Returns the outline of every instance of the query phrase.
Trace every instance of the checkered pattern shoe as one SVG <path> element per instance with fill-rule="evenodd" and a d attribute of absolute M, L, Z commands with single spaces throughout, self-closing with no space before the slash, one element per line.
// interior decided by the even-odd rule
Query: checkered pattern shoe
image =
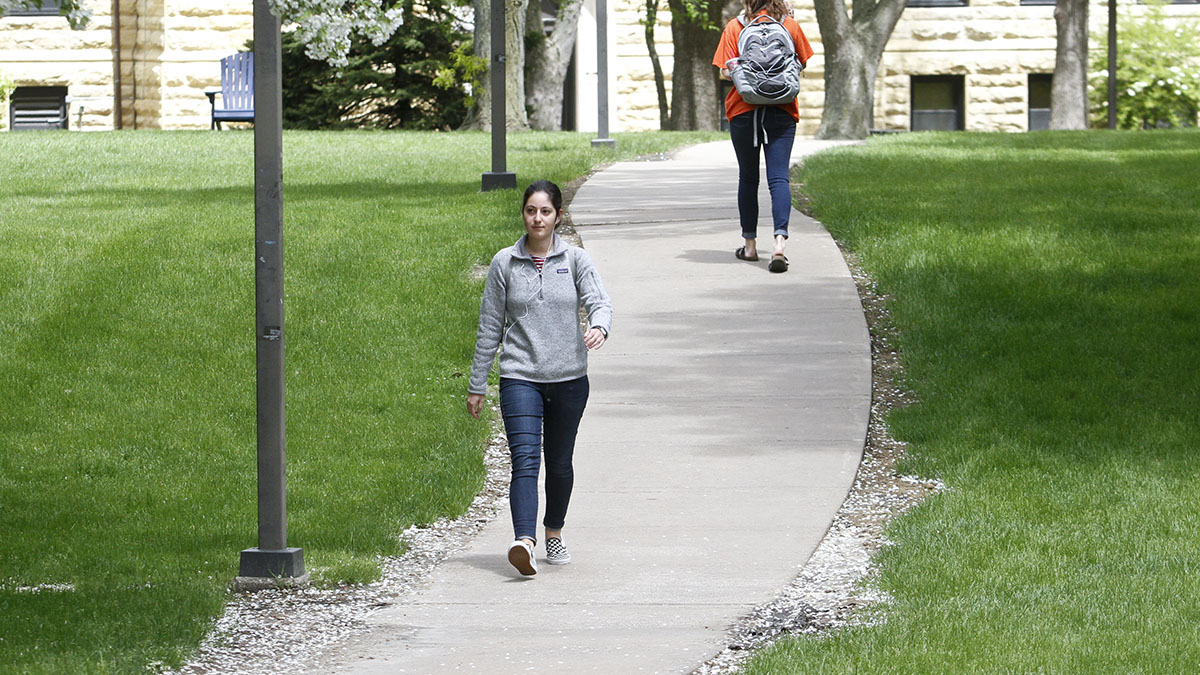
<path fill-rule="evenodd" d="M 536 560 L 534 554 L 533 548 L 526 540 L 516 540 L 510 546 L 508 550 L 508 560 L 522 575 L 529 576 L 536 575 L 537 571 Z"/>
<path fill-rule="evenodd" d="M 564 565 L 571 562 L 571 557 L 567 548 L 560 538 L 548 538 L 546 541 L 546 563 L 553 565 Z"/>

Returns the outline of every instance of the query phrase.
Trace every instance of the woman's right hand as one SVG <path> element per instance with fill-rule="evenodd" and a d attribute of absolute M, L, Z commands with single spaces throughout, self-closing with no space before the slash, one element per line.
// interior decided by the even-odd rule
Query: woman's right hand
<path fill-rule="evenodd" d="M 467 410 L 474 418 L 478 419 L 486 396 L 483 394 L 470 393 L 467 398 Z"/>

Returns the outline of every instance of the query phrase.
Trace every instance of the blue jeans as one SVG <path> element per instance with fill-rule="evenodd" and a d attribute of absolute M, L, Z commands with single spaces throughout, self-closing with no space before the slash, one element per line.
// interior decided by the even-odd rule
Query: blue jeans
<path fill-rule="evenodd" d="M 543 526 L 554 531 L 563 527 L 573 485 L 572 458 L 577 431 L 589 394 L 589 380 L 585 376 L 575 380 L 551 383 L 539 383 L 509 378 L 500 378 L 500 403 L 512 460 L 512 474 L 510 486 L 510 503 L 515 539 L 527 538 L 537 542 L 536 519 L 538 508 L 537 480 L 543 452 L 543 430 L 546 471 L 546 509 Z"/>
<path fill-rule="evenodd" d="M 760 147 L 766 159 L 766 172 L 772 207 L 774 234 L 787 236 L 790 217 L 791 203 L 788 172 L 790 167 L 790 158 L 796 130 L 796 121 L 782 107 L 764 106 L 750 112 L 741 114 L 729 121 L 730 134 L 739 165 L 738 204 L 742 236 L 747 239 L 756 239 L 759 210 L 758 201 Z"/>

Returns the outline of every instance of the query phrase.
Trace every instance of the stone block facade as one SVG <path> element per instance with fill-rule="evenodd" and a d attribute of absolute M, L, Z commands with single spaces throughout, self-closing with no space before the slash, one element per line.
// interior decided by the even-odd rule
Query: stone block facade
<path fill-rule="evenodd" d="M 908 7 L 904 11 L 885 49 L 875 84 L 874 128 L 888 130 L 911 129 L 912 77 L 946 75 L 961 76 L 963 91 L 963 128 L 978 131 L 1024 131 L 1029 129 L 1029 75 L 1052 74 L 1055 64 L 1056 30 L 1052 5 L 1021 4 L 1021 0 L 971 0 L 967 7 Z M 644 1 L 616 0 L 616 70 L 624 76 L 618 79 L 615 128 L 625 130 L 658 129 L 657 97 L 643 31 Z M 813 136 L 819 127 L 824 98 L 823 49 L 812 0 L 793 1 L 793 12 L 816 52 L 806 68 L 800 96 L 801 117 L 797 133 Z M 663 6 L 657 15 L 656 45 L 670 89 L 671 60 L 670 13 Z M 1103 34 L 1107 26 L 1107 0 L 1092 0 L 1088 15 L 1092 34 Z M 1169 17 L 1200 18 L 1200 5 L 1180 4 L 1167 7 Z M 1137 0 L 1118 0 L 1120 14 L 1138 10 Z M 1105 44 L 1092 42 L 1090 50 L 1105 50 Z"/>
<path fill-rule="evenodd" d="M 0 17 L 0 77 L 21 86 L 66 86 L 71 98 L 70 127 L 76 129 L 148 128 L 192 129 L 209 127 L 209 105 L 203 90 L 219 86 L 219 58 L 241 50 L 252 35 L 252 3 L 245 0 L 115 0 L 120 13 L 114 18 L 112 0 L 87 0 L 94 17 L 85 31 L 70 31 L 62 16 Z M 1021 0 L 971 0 L 968 7 L 909 7 L 904 11 L 883 55 L 875 85 L 874 128 L 899 131 L 912 127 L 913 77 L 953 76 L 961 88 L 963 129 L 983 131 L 1024 131 L 1030 127 L 1030 76 L 1053 72 L 1056 40 L 1052 5 L 1021 4 Z M 616 132 L 659 129 L 658 99 L 644 30 L 644 0 L 611 0 L 609 11 L 610 128 Z M 814 135 L 819 125 L 824 97 L 823 51 L 812 0 L 796 0 L 793 13 L 816 49 L 802 80 L 800 134 Z M 581 130 L 595 130 L 595 18 L 593 0 L 588 0 L 581 20 L 576 97 Z M 669 99 L 673 52 L 669 11 L 662 1 L 654 31 Z M 1105 31 L 1107 0 L 1093 0 L 1090 16 L 1093 34 Z M 1170 16 L 1200 17 L 1200 4 L 1169 6 Z M 1119 0 L 1122 13 L 1137 7 L 1136 0 Z"/>
<path fill-rule="evenodd" d="M 658 130 L 660 117 L 656 87 L 645 37 L 645 0 L 616 0 L 613 5 L 615 26 L 610 30 L 616 34 L 613 69 L 619 74 L 616 91 L 614 129 L 626 131 Z M 801 118 L 798 133 L 812 136 L 819 125 L 823 103 L 823 72 L 819 32 L 811 0 L 793 3 L 795 16 L 816 52 L 805 70 L 800 97 Z M 670 97 L 674 50 L 671 32 L 671 16 L 665 1 L 661 1 L 655 28 L 655 44 L 664 73 L 668 102 Z"/>
<path fill-rule="evenodd" d="M 84 4 L 94 13 L 85 30 L 72 31 L 62 16 L 0 16 L 0 75 L 17 86 L 66 86 L 70 100 L 69 126 L 73 129 L 98 130 L 119 128 L 156 129 L 186 129 L 209 128 L 210 106 L 203 90 L 220 86 L 219 59 L 244 49 L 253 29 L 252 3 L 244 0 L 116 0 L 89 0 Z"/>

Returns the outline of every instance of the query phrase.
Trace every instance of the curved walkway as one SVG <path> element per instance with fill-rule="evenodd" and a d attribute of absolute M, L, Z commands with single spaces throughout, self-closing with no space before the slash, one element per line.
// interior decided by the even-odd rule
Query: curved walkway
<path fill-rule="evenodd" d="M 503 556 L 512 534 L 506 511 L 432 574 L 429 585 L 410 602 L 374 614 L 371 631 L 327 655 L 321 671 L 431 673 L 615 672 L 688 673 L 726 646 L 726 629 L 756 606 L 769 601 L 789 583 L 817 546 L 853 481 L 865 440 L 871 394 L 869 334 L 853 281 L 831 237 L 818 223 L 793 210 L 789 246 L 790 272 L 771 275 L 765 255 L 759 263 L 738 262 L 732 252 L 737 245 L 736 162 L 728 141 L 689 148 L 667 161 L 618 163 L 594 175 L 578 192 L 568 210 L 614 299 L 613 339 L 590 359 L 592 396 L 580 430 L 576 454 L 576 487 L 564 537 L 576 562 L 559 568 L 542 564 L 536 578 L 519 578 Z M 794 160 L 824 145 L 798 140 Z M 760 205 L 770 218 L 764 179 Z"/>

